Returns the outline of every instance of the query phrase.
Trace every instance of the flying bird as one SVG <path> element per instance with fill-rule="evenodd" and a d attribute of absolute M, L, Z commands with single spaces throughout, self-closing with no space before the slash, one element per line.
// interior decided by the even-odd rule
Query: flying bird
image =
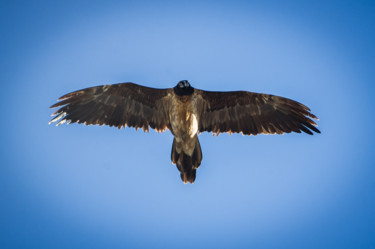
<path fill-rule="evenodd" d="M 148 132 L 150 127 L 161 133 L 167 129 L 174 135 L 171 154 L 172 163 L 177 165 L 182 181 L 193 183 L 196 177 L 196 171 L 202 162 L 202 152 L 198 136 L 200 132 L 212 132 L 217 135 L 221 133 L 240 133 L 244 135 L 296 133 L 303 132 L 313 136 L 313 132 L 320 133 L 313 119 L 317 119 L 305 105 L 290 99 L 273 95 L 242 91 L 218 92 L 200 90 L 192 87 L 187 80 L 182 80 L 175 87 L 166 89 L 159 89 L 142 86 L 130 82 L 92 87 L 72 92 L 59 98 L 57 103 L 49 108 L 61 107 L 52 114 L 53 118 L 50 123 L 57 122 L 57 126 L 64 123 L 83 123 L 87 125 L 106 125 L 113 126 L 119 129 L 127 127 L 141 128 Z"/>

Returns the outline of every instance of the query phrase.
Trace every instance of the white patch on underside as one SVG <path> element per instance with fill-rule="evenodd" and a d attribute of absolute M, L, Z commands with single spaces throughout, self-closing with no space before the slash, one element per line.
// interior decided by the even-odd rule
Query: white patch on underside
<path fill-rule="evenodd" d="M 191 114 L 191 118 L 189 128 L 189 133 L 190 137 L 194 137 L 198 130 L 198 122 L 195 114 Z"/>

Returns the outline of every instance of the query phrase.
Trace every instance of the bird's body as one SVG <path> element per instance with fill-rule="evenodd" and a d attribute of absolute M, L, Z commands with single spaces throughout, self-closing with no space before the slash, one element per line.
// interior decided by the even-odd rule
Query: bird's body
<path fill-rule="evenodd" d="M 193 91 L 185 91 L 183 90 L 174 95 L 173 93 L 171 109 L 169 112 L 169 116 L 171 125 L 171 131 L 174 136 L 171 155 L 171 159 L 174 164 L 176 164 L 181 173 L 181 179 L 185 182 L 194 182 L 196 175 L 196 169 L 200 166 L 202 158 L 202 154 L 198 138 L 198 111 L 196 98 L 197 98 Z M 185 88 L 185 86 L 180 88 L 180 90 Z"/>
<path fill-rule="evenodd" d="M 313 131 L 320 133 L 315 122 L 310 118 L 316 118 L 307 107 L 295 101 L 285 98 L 272 95 L 242 91 L 228 92 L 213 92 L 196 89 L 190 86 L 189 82 L 185 80 L 179 82 L 174 88 L 164 89 L 158 89 L 141 86 L 133 83 L 124 83 L 87 88 L 64 95 L 51 108 L 63 106 L 52 115 L 56 115 L 50 123 L 59 121 L 57 125 L 67 122 L 115 126 L 119 128 L 127 126 L 138 128 L 148 131 L 150 127 L 158 131 L 169 129 L 174 136 L 171 155 L 172 162 L 177 165 L 184 183 L 193 183 L 196 176 L 196 169 L 200 166 L 202 159 L 202 152 L 197 133 L 206 131 L 218 134 L 223 132 L 236 133 L 241 133 L 245 135 L 268 134 L 279 134 L 302 131 L 311 135 Z"/>
<path fill-rule="evenodd" d="M 175 94 L 172 98 L 172 102 L 171 109 L 169 115 L 171 126 L 171 130 L 172 134 L 180 139 L 185 140 L 192 138 L 198 131 L 198 122 L 197 118 L 198 114 L 197 112 L 196 101 L 194 101 L 194 96 L 175 96 Z"/>

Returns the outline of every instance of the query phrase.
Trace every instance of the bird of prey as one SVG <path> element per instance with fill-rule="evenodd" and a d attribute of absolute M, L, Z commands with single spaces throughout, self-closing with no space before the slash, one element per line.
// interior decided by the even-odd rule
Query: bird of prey
<path fill-rule="evenodd" d="M 320 133 L 313 119 L 317 119 L 305 105 L 290 99 L 268 94 L 263 94 L 245 91 L 217 92 L 200 90 L 192 87 L 187 80 L 182 80 L 175 87 L 166 89 L 159 89 L 142 86 L 131 82 L 91 87 L 69 93 L 59 98 L 59 102 L 49 108 L 61 107 L 52 114 L 53 118 L 50 123 L 57 122 L 57 126 L 64 123 L 83 123 L 87 125 L 107 125 L 119 128 L 127 127 L 141 128 L 148 132 L 150 127 L 159 132 L 169 129 L 174 136 L 171 154 L 172 163 L 177 165 L 182 181 L 193 183 L 196 177 L 196 171 L 202 162 L 202 152 L 198 137 L 198 133 L 207 131 L 215 134 L 224 133 L 240 133 L 244 135 L 296 133 L 304 132 L 313 136 L 313 132 Z"/>

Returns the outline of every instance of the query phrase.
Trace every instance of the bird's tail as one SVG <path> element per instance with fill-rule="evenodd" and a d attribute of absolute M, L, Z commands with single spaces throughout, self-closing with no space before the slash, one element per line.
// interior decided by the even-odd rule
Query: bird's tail
<path fill-rule="evenodd" d="M 189 182 L 192 183 L 195 181 L 196 175 L 196 169 L 200 166 L 202 159 L 202 153 L 199 141 L 197 135 L 195 135 L 194 140 L 191 144 L 194 146 L 193 154 L 189 155 L 183 151 L 183 142 L 177 142 L 174 137 L 172 148 L 171 157 L 172 163 L 177 165 L 177 167 L 180 172 L 181 179 L 185 183 Z"/>

